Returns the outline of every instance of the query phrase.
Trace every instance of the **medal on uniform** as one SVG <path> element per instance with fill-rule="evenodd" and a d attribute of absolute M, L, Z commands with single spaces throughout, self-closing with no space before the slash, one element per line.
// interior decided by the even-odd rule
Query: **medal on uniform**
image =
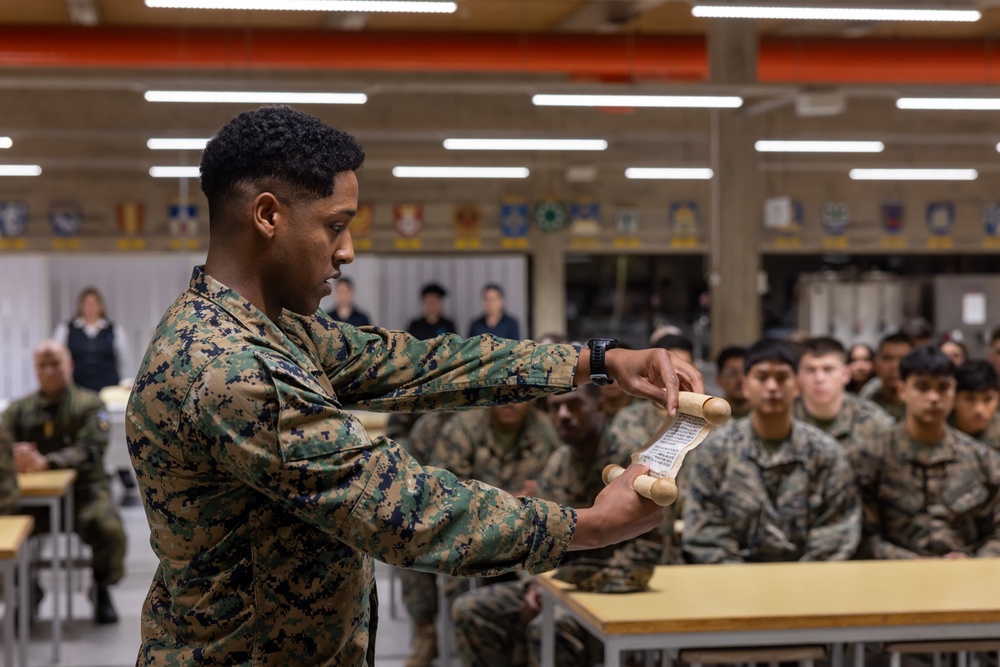
<path fill-rule="evenodd" d="M 689 392 L 680 392 L 677 415 L 672 417 L 668 415 L 664 424 L 642 448 L 632 455 L 632 462 L 649 465 L 649 474 L 639 476 L 632 485 L 636 492 L 662 506 L 671 505 L 677 498 L 676 476 L 687 453 L 702 443 L 713 427 L 726 423 L 731 417 L 731 408 L 728 402 L 721 398 Z M 621 466 L 612 464 L 603 469 L 604 484 L 609 484 L 625 471 Z"/>

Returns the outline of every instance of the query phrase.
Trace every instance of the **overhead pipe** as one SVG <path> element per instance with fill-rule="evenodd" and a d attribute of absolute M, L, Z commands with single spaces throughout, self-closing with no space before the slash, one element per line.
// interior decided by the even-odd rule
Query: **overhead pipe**
<path fill-rule="evenodd" d="M 706 38 L 698 36 L 512 34 L 344 32 L 325 30 L 249 30 L 227 29 L 2 26 L 0 30 L 0 68 L 125 68 L 175 70 L 389 71 L 560 74 L 606 81 L 706 81 L 708 77 Z M 990 85 L 1000 81 L 1000 54 L 991 41 L 976 40 L 764 38 L 759 48 L 758 81 L 769 83 Z"/>

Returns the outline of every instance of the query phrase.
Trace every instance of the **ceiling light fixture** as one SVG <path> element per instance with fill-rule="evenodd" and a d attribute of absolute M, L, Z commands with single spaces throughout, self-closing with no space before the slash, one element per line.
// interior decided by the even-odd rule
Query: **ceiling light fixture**
<path fill-rule="evenodd" d="M 485 178 L 508 179 L 520 179 L 527 178 L 530 172 L 528 168 L 522 167 L 451 167 L 429 166 L 396 166 L 392 171 L 393 176 L 400 178 Z"/>
<path fill-rule="evenodd" d="M 450 138 L 444 140 L 443 145 L 446 150 L 513 150 L 536 151 L 602 151 L 607 149 L 608 141 L 600 139 L 488 139 L 466 138 Z"/>
<path fill-rule="evenodd" d="M 390 0 L 145 0 L 145 6 L 154 8 L 225 10 L 304 11 L 330 12 L 437 13 L 454 13 L 457 9 L 457 3 L 453 2 Z"/>
<path fill-rule="evenodd" d="M 897 108 L 903 110 L 982 110 L 991 111 L 1000 110 L 1000 98 L 899 98 L 896 103 Z"/>
<path fill-rule="evenodd" d="M 149 169 L 149 175 L 155 178 L 200 178 L 200 169 L 196 166 L 154 166 Z"/>
<path fill-rule="evenodd" d="M 0 149 L 7 149 L 11 148 L 13 143 L 10 137 L 0 136 Z"/>
<path fill-rule="evenodd" d="M 196 138 L 150 138 L 147 142 L 147 147 L 152 150 L 203 150 L 210 139 Z"/>
<path fill-rule="evenodd" d="M 644 168 L 632 167 L 625 170 L 625 178 L 632 179 L 673 180 L 709 180 L 713 178 L 714 174 L 713 170 L 709 168 Z"/>
<path fill-rule="evenodd" d="M 657 95 L 594 95 L 572 94 L 537 94 L 532 97 L 532 103 L 536 106 L 548 106 L 622 108 L 739 108 L 743 103 L 742 97 L 734 96 L 679 96 Z"/>
<path fill-rule="evenodd" d="M 232 103 L 255 104 L 365 104 L 368 96 L 360 93 L 318 93 L 296 92 L 248 92 L 226 91 L 175 91 L 151 90 L 144 94 L 145 100 L 151 102 L 196 103 Z"/>
<path fill-rule="evenodd" d="M 692 9 L 692 16 L 700 18 L 807 20 L 873 21 L 968 22 L 980 21 L 982 14 L 979 10 L 941 9 L 930 9 L 823 7 L 813 8 L 803 7 L 750 6 L 728 5 L 695 5 Z"/>
<path fill-rule="evenodd" d="M 42 172 L 40 165 L 0 165 L 0 176 L 39 176 Z"/>
<path fill-rule="evenodd" d="M 801 153 L 879 153 L 883 152 L 885 147 L 883 143 L 878 141 L 807 141 L 785 140 L 760 140 L 755 143 L 756 152 Z"/>
<path fill-rule="evenodd" d="M 852 180 L 881 180 L 904 181 L 972 181 L 978 179 L 978 172 L 974 169 L 924 169 L 914 168 L 886 169 L 852 169 L 849 174 Z"/>

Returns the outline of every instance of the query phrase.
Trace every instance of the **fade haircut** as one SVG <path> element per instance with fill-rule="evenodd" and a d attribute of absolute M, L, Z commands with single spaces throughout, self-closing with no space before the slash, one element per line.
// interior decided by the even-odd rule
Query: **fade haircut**
<path fill-rule="evenodd" d="M 795 373 L 798 368 L 798 355 L 794 346 L 790 342 L 773 339 L 764 339 L 753 344 L 747 351 L 744 363 L 745 372 L 749 374 L 754 365 L 765 362 L 775 362 L 789 365 Z"/>
<path fill-rule="evenodd" d="M 897 331 L 884 337 L 880 340 L 879 345 L 878 352 L 881 353 L 884 346 L 888 344 L 903 343 L 912 346 L 913 344 L 913 339 L 905 333 L 901 331 Z"/>
<path fill-rule="evenodd" d="M 901 359 L 899 367 L 900 378 L 904 381 L 911 375 L 924 375 L 934 377 L 955 377 L 956 373 L 955 365 L 950 358 L 933 345 L 925 345 L 913 349 Z"/>
<path fill-rule="evenodd" d="M 732 359 L 742 359 L 746 357 L 747 349 L 741 346 L 730 346 L 721 350 L 716 360 L 717 370 L 721 373 L 726 363 Z"/>
<path fill-rule="evenodd" d="M 802 344 L 802 356 L 808 355 L 814 357 L 820 357 L 832 354 L 836 355 L 845 363 L 847 363 L 847 352 L 842 343 L 833 337 L 825 336 L 808 338 Z"/>
<path fill-rule="evenodd" d="M 210 227 L 224 221 L 227 209 L 244 189 L 256 193 L 269 191 L 293 203 L 303 200 L 317 200 L 332 196 L 335 174 L 358 170 L 364 162 L 364 151 L 353 137 L 329 126 L 314 117 L 285 106 L 271 106 L 241 113 L 222 128 L 208 143 L 203 153 L 200 168 L 202 190 L 208 200 Z"/>
<path fill-rule="evenodd" d="M 992 364 L 984 360 L 969 360 L 960 365 L 955 372 L 956 384 L 956 391 L 983 392 L 994 390 L 1000 390 L 1000 378 Z"/>
<path fill-rule="evenodd" d="M 668 350 L 684 350 L 694 355 L 694 346 L 692 341 L 685 336 L 674 334 L 665 334 L 656 340 L 651 347 L 656 348 L 660 348 Z"/>

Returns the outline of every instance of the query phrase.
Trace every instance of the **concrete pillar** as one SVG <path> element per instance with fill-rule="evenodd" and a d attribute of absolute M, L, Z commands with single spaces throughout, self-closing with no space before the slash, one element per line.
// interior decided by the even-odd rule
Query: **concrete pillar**
<path fill-rule="evenodd" d="M 709 272 L 712 300 L 711 314 L 713 355 L 726 345 L 745 344 L 757 339 L 761 332 L 760 296 L 757 289 L 760 266 L 759 246 L 762 226 L 763 183 L 753 145 L 756 139 L 754 119 L 738 109 L 712 111 L 711 161 L 714 174 L 712 189 Z M 750 83 L 756 80 L 757 60 L 757 36 L 754 21 L 720 21 L 712 22 L 709 37 L 710 69 L 713 83 L 726 84 Z"/>
<path fill-rule="evenodd" d="M 564 251 L 560 244 L 552 243 L 542 243 L 533 247 L 531 273 L 532 277 L 531 288 L 532 318 L 530 335 L 535 341 L 542 335 L 550 332 L 566 334 L 566 296 Z"/>

